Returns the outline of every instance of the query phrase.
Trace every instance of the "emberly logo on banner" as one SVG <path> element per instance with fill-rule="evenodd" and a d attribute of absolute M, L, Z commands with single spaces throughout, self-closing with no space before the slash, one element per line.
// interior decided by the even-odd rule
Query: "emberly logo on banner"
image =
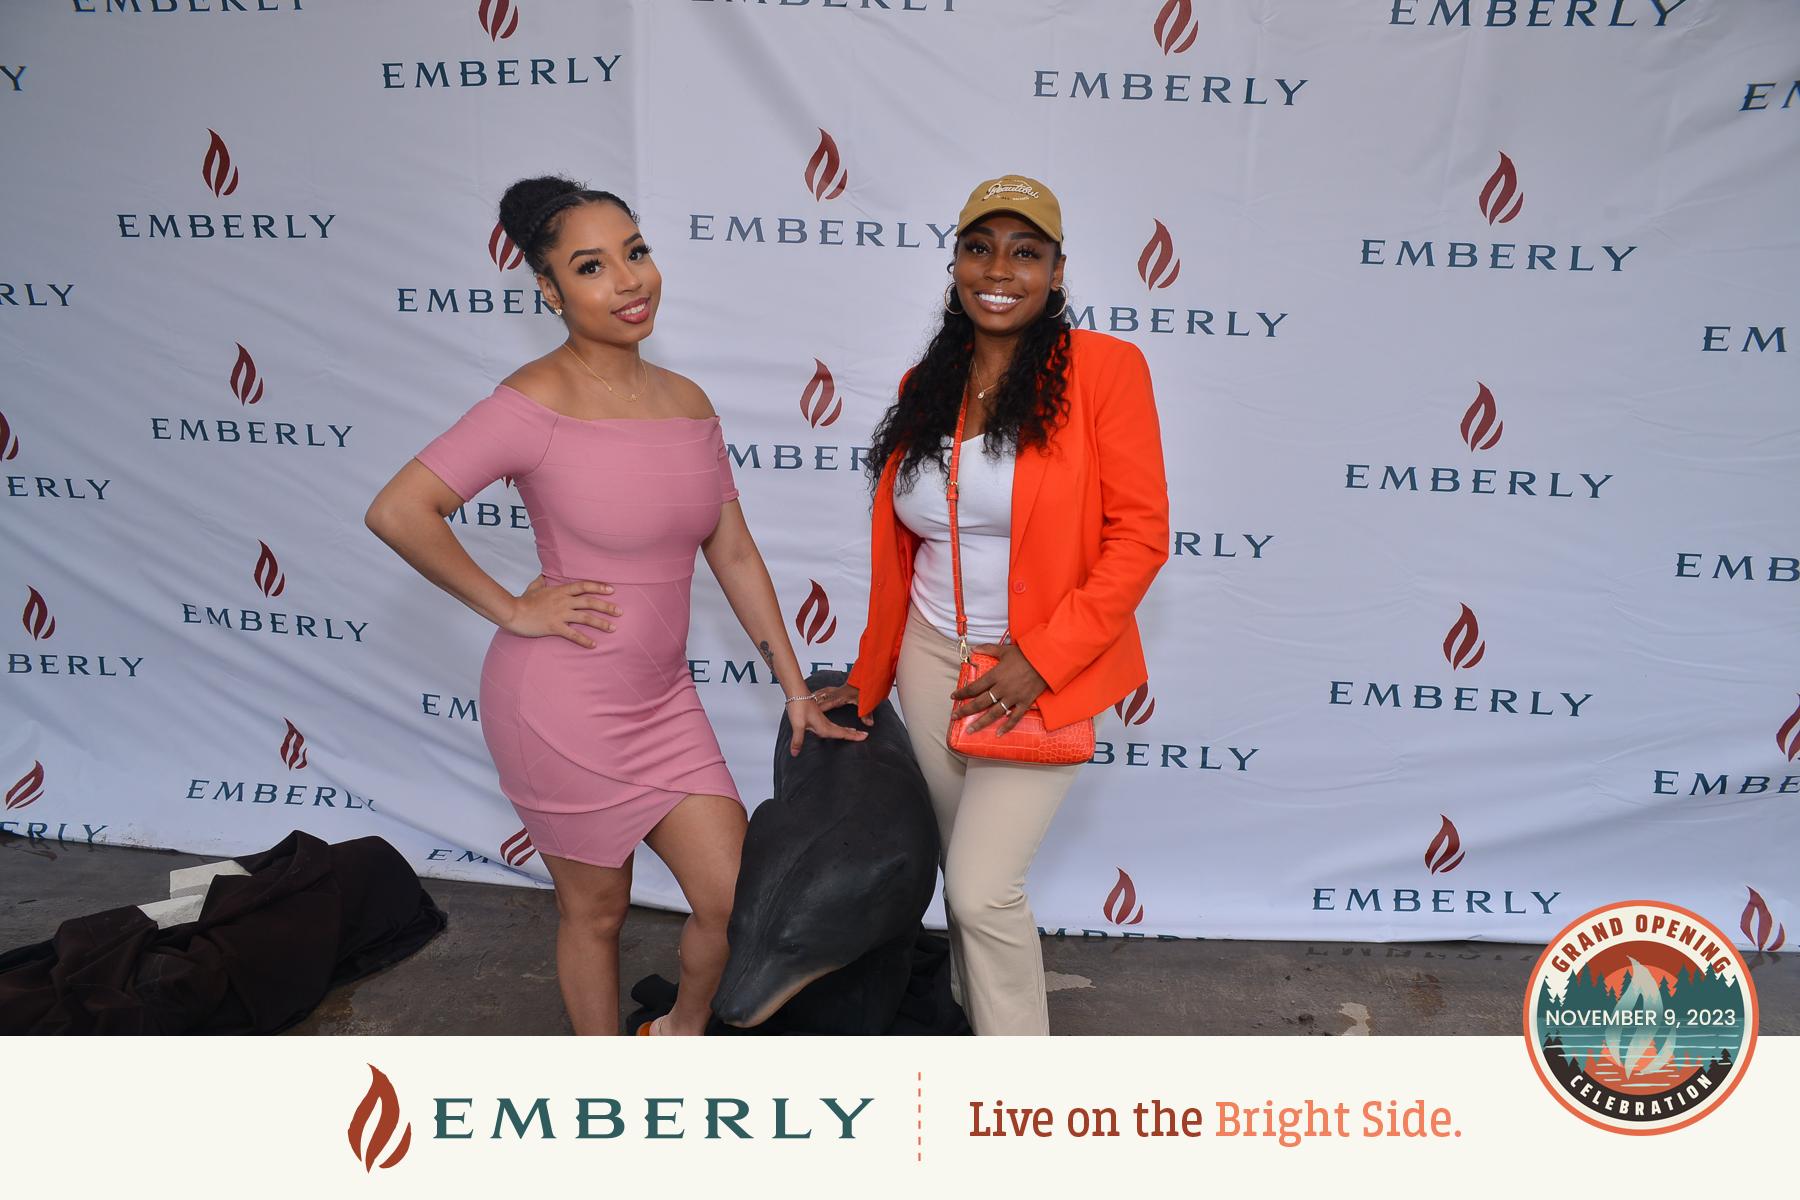
<path fill-rule="evenodd" d="M 340 617 L 328 617 L 226 605 L 215 607 L 209 604 L 182 602 L 182 624 L 214 627 L 240 633 L 362 644 L 369 622 Z M 287 590 L 288 578 L 275 553 L 266 542 L 258 541 L 259 552 L 248 575 L 258 591 L 270 599 L 281 597 Z"/>
<path fill-rule="evenodd" d="M 40 811 L 26 815 L 23 811 L 46 797 L 46 771 L 41 761 L 34 761 L 31 767 L 6 789 L 0 815 L 0 832 L 26 838 L 30 842 L 55 842 L 60 845 L 75 844 L 94 845 L 99 833 L 109 826 L 35 818 L 41 815 L 48 818 L 50 814 Z"/>
<path fill-rule="evenodd" d="M 1781 950 L 1786 941 L 1785 924 L 1778 922 L 1770 907 L 1758 891 L 1752 887 L 1746 887 L 1748 899 L 1740 917 L 1740 928 L 1749 947 L 1761 953 L 1774 954 Z"/>
<path fill-rule="evenodd" d="M 420 692 L 420 710 L 423 715 L 467 722 L 479 723 L 478 700 L 439 693 Z"/>
<path fill-rule="evenodd" d="M 70 296 L 74 286 L 73 282 L 64 284 L 28 282 L 22 283 L 0 282 L 0 306 L 8 306 L 32 308 L 70 307 Z"/>
<path fill-rule="evenodd" d="M 1785 338 L 1785 324 L 1769 326 L 1766 333 L 1763 327 L 1755 325 L 1747 326 L 1743 341 L 1734 347 L 1737 353 L 1788 353 Z M 1708 325 L 1703 327 L 1700 350 L 1704 353 L 1727 353 L 1733 351 L 1736 338 L 1734 326 L 1728 325 Z"/>
<path fill-rule="evenodd" d="M 806 645 L 810 646 L 829 641 L 837 631 L 838 622 L 832 614 L 829 598 L 824 588 L 815 580 L 809 579 L 810 591 L 797 610 L 792 624 Z"/>
<path fill-rule="evenodd" d="M 1652 793 L 1657 796 L 1720 797 L 1740 797 L 1754 795 L 1800 795 L 1800 772 L 1800 768 L 1790 764 L 1800 764 L 1800 703 L 1777 719 L 1774 738 L 1781 765 L 1767 774 L 1747 774 L 1735 775 L 1728 771 L 1705 771 L 1666 769 L 1654 769 Z"/>
<path fill-rule="evenodd" d="M 569 55 L 560 53 L 552 56 L 519 56 L 491 59 L 473 58 L 380 62 L 381 89 L 386 90 L 422 89 L 443 90 L 490 86 L 499 87 L 578 85 L 614 82 L 614 71 L 623 57 L 621 53 Z M 509 0 L 465 0 L 480 29 L 494 45 L 512 38 L 519 29 L 523 5 Z M 545 4 L 540 7 L 555 10 L 555 5 Z"/>
<path fill-rule="evenodd" d="M 345 450 L 353 425 L 347 424 L 303 422 L 245 417 L 204 417 L 150 416 L 151 440 L 167 442 L 197 442 L 236 447 L 265 446 L 275 448 Z M 229 395 L 245 410 L 261 405 L 269 394 L 267 379 L 260 373 L 252 353 L 241 343 L 233 342 L 236 353 L 228 370 L 221 359 L 218 369 L 219 396 Z M 259 414 L 285 410 L 278 392 L 267 410 L 256 408 Z"/>
<path fill-rule="evenodd" d="M 8 473 L 3 475 L 5 498 L 71 501 L 105 501 L 113 480 L 61 475 L 21 474 Z M 4 412 L 0 412 L 0 463 L 12 463 L 18 460 L 25 445 L 18 429 L 9 422 Z M 25 462 L 30 463 L 33 457 L 27 452 Z"/>
<path fill-rule="evenodd" d="M 1174 743 L 1158 740 L 1132 740 L 1132 733 L 1149 722 L 1158 708 L 1147 681 L 1112 709 L 1125 726 L 1122 740 L 1114 741 L 1097 738 L 1092 763 L 1098 767 L 1151 767 L 1161 770 L 1185 770 L 1247 772 L 1252 758 L 1261 751 L 1256 747 L 1215 746 L 1210 744 Z"/>
<path fill-rule="evenodd" d="M 1345 466 L 1344 487 L 1351 490 L 1486 496 L 1598 500 L 1604 487 L 1615 477 L 1612 473 L 1445 465 L 1411 465 L 1352 463 Z M 1464 411 L 1457 426 L 1459 438 L 1471 453 L 1484 454 L 1499 446 L 1505 425 L 1493 392 L 1478 380 L 1476 396 Z"/>
<path fill-rule="evenodd" d="M 761 658 L 750 657 L 742 659 L 691 658 L 687 660 L 691 678 L 697 684 L 745 684 L 780 685 L 771 665 Z M 792 624 L 806 646 L 823 646 L 838 632 L 838 621 L 832 613 L 829 597 L 816 580 L 809 579 L 810 589 L 793 614 Z M 797 654 L 802 675 L 823 671 L 849 671 L 852 663 L 808 659 Z"/>
<path fill-rule="evenodd" d="M 1677 552 L 1674 577 L 1681 579 L 1735 580 L 1745 582 L 1800 583 L 1800 557 L 1789 556 L 1691 552 Z"/>
<path fill-rule="evenodd" d="M 1121 926 L 1134 926 L 1142 923 L 1145 916 L 1145 906 L 1138 902 L 1135 883 L 1130 875 L 1120 866 L 1117 880 L 1102 903 L 1102 911 L 1105 918 L 1110 924 Z"/>
<path fill-rule="evenodd" d="M 820 360 L 815 358 L 815 373 L 802 392 L 800 400 L 800 410 L 812 428 L 827 427 L 835 423 L 842 411 L 842 402 L 838 397 L 834 379 L 828 367 Z"/>
<path fill-rule="evenodd" d="M 119 235 L 124 239 L 253 240 L 327 240 L 336 214 L 232 212 L 117 213 Z M 199 176 L 207 190 L 217 199 L 233 197 L 239 188 L 240 172 L 226 143 L 219 133 L 209 128 L 209 143 L 201 156 Z"/>
<path fill-rule="evenodd" d="M 866 473 L 868 446 L 824 443 L 764 443 L 731 441 L 727 447 L 732 470 L 815 471 L 847 472 L 848 476 L 860 481 Z M 798 410 L 809 430 L 822 430 L 833 426 L 843 413 L 845 397 L 829 367 L 822 360 L 814 358 L 815 368 L 798 392 Z"/>
<path fill-rule="evenodd" d="M 1288 317 L 1287 311 L 1273 314 L 1264 311 L 1170 306 L 1166 307 L 1129 305 L 1077 306 L 1071 304 L 1068 317 L 1075 328 L 1106 331 L 1116 334 L 1136 333 L 1275 338 L 1278 326 Z M 1153 229 L 1135 260 L 1136 275 L 1151 295 L 1171 288 L 1180 277 L 1182 264 L 1172 232 L 1160 218 L 1152 218 Z"/>
<path fill-rule="evenodd" d="M 432 847 L 424 853 L 422 862 L 445 864 L 452 868 L 468 866 L 505 866 L 520 871 L 526 871 L 537 852 L 526 829 L 521 827 L 498 844 L 498 850 L 485 853 L 458 847 Z M 469 873 L 453 871 L 448 873 L 455 878 Z M 536 877 L 543 878 L 541 868 Z"/>
<path fill-rule="evenodd" d="M 320 784 L 190 777 L 184 797 L 190 800 L 213 800 L 240 804 L 302 807 L 338 811 L 373 811 L 376 803 L 372 798 L 354 793 L 349 788 Z M 275 747 L 274 759 L 290 772 L 307 769 L 310 762 L 310 752 L 305 737 L 290 719 L 282 718 L 285 729 L 278 741 L 271 736 L 270 746 Z"/>
<path fill-rule="evenodd" d="M 1563 245 L 1542 243 L 1411 240 L 1369 237 L 1361 240 L 1360 265 L 1379 267 L 1408 267 L 1577 273 L 1620 273 L 1637 246 L 1600 245 L 1599 252 L 1584 244 Z M 1519 216 L 1525 204 L 1517 169 L 1509 155 L 1500 152 L 1497 165 L 1476 192 L 1474 208 L 1489 226 L 1505 225 Z M 1397 241 L 1398 247 L 1390 249 L 1391 241 Z"/>
<path fill-rule="evenodd" d="M 1447 815 L 1440 814 L 1442 824 L 1437 834 L 1428 845 L 1424 855 L 1424 861 L 1430 874 L 1448 873 L 1461 864 L 1465 856 L 1458 830 Z"/>
<path fill-rule="evenodd" d="M 949 252 L 956 226 L 912 219 L 894 221 L 822 216 L 722 214 L 689 212 L 689 241 L 883 249 L 932 249 Z M 828 206 L 843 199 L 857 175 L 839 140 L 822 128 L 817 129 L 819 137 L 798 165 L 793 178 L 809 204 Z"/>
<path fill-rule="evenodd" d="M 1335 883 L 1312 888 L 1310 911 L 1344 913 L 1419 914 L 1419 920 L 1450 916 L 1474 917 L 1554 915 L 1554 905 L 1563 893 L 1518 887 L 1468 886 L 1447 888 L 1426 886 L 1431 876 L 1446 875 L 1462 866 L 1465 856 L 1464 841 L 1450 817 L 1440 814 L 1440 827 L 1425 844 L 1422 864 L 1426 875 L 1411 887 Z"/>
<path fill-rule="evenodd" d="M 26 808 L 42 798 L 45 778 L 45 772 L 41 762 L 34 761 L 33 767 L 17 780 L 6 792 L 4 806 L 7 811 Z"/>
<path fill-rule="evenodd" d="M 478 15 L 481 25 L 492 41 L 496 42 L 510 38 L 517 31 L 519 22 L 519 10 L 510 0 L 480 0 Z"/>
<path fill-rule="evenodd" d="M 58 633 L 59 623 L 45 598 L 36 587 L 29 586 L 21 614 L 21 626 L 26 635 L 40 645 L 27 652 L 9 651 L 7 672 L 9 676 L 60 677 L 85 679 L 137 679 L 145 660 L 143 655 L 77 653 L 64 650 L 67 638 L 57 643 L 59 652 L 45 653 L 43 643 L 51 642 Z"/>
<path fill-rule="evenodd" d="M 437 287 L 405 286 L 396 288 L 397 313 L 452 314 L 478 316 L 509 315 L 554 315 L 529 271 L 524 270 L 524 255 L 506 234 L 502 226 L 496 223 L 485 238 L 485 258 L 489 268 L 501 274 L 501 287 L 488 282 L 463 286 Z M 509 279 L 517 282 L 517 286 L 504 286 Z M 470 262 L 480 261 L 470 254 Z"/>
<path fill-rule="evenodd" d="M 817 200 L 835 200 L 844 193 L 848 180 L 848 172 L 842 165 L 840 150 L 831 135 L 821 128 L 819 144 L 806 166 L 804 176 L 807 188 Z"/>
<path fill-rule="evenodd" d="M 291 720 L 284 718 L 286 729 L 280 748 L 280 757 L 290 770 L 305 769 L 308 765 L 307 743 L 304 736 Z"/>
<path fill-rule="evenodd" d="M 1358 682 L 1351 680 L 1331 680 L 1328 704 L 1414 710 L 1437 710 L 1494 715 L 1579 718 L 1593 693 L 1460 685 L 1441 683 Z M 1464 603 L 1442 640 L 1442 655 L 1450 671 L 1471 670 L 1482 664 L 1489 650 L 1474 610 Z"/>
<path fill-rule="evenodd" d="M 1776 107 L 1782 110 L 1800 109 L 1800 80 L 1795 80 L 1789 87 L 1783 81 L 1751 82 L 1747 86 L 1738 111 L 1743 112 L 1767 110 Z M 1778 106 L 1772 103 L 1771 93 L 1774 89 L 1787 86 Z"/>
<path fill-rule="evenodd" d="M 73 12 L 80 14 L 88 13 L 158 15 L 284 13 L 303 13 L 302 0 L 73 0 Z"/>
<path fill-rule="evenodd" d="M 1178 73 L 1140 69 L 1149 64 L 1139 63 L 1126 68 L 1034 69 L 1032 91 L 1033 98 L 1102 101 L 1234 105 L 1257 109 L 1268 106 L 1293 107 L 1307 79 L 1244 77 L 1238 80 L 1226 75 Z M 1195 46 L 1200 30 L 1191 0 L 1164 0 L 1143 25 L 1152 43 L 1164 57 L 1183 55 Z"/>
<path fill-rule="evenodd" d="M 508 500 L 504 502 L 486 501 L 465 502 L 449 514 L 446 519 L 450 524 L 482 528 L 496 528 L 530 533 L 533 529 L 527 506 L 520 500 Z M 515 489 L 517 485 L 512 479 L 502 479 L 501 483 L 504 489 Z"/>
<path fill-rule="evenodd" d="M 1620 29 L 1643 28 L 1653 30 L 1668 28 L 1668 18 L 1689 0 L 1375 0 L 1376 7 L 1388 10 L 1388 25 L 1401 26 L 1467 28 Z"/>

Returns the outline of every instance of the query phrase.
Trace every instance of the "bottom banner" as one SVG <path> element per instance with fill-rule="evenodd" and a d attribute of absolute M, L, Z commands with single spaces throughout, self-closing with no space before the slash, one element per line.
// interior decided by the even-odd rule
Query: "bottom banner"
<path fill-rule="evenodd" d="M 1661 1195 L 1717 1186 L 1733 1171 L 1768 1161 L 1785 1142 L 1785 1097 L 1800 1079 L 1800 1038 L 1762 1038 L 1731 1096 L 1688 1125 L 1654 1136 L 1628 1136 L 1581 1117 L 1546 1089 L 1524 1038 L 716 1039 L 370 1039 L 16 1040 L 9 1045 L 4 1102 L 11 1190 L 29 1196 L 29 1184 L 87 1195 L 138 1193 L 152 1180 L 298 1194 L 324 1189 L 342 1196 L 460 1196 L 540 1185 L 736 1196 L 967 1194 L 972 1187 L 1147 1195 L 1236 1184 L 1318 1186 L 1342 1196 L 1376 1196 L 1428 1186 L 1467 1195 L 1515 1195 L 1522 1184 L 1560 1192 L 1640 1178 Z"/>

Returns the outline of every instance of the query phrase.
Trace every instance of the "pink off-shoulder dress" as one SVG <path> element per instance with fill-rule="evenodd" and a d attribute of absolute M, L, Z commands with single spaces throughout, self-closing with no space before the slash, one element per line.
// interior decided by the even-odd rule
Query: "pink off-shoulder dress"
<path fill-rule="evenodd" d="M 502 476 L 513 479 L 532 521 L 542 573 L 550 585 L 585 579 L 611 584 L 620 613 L 614 633 L 585 628 L 597 645 L 590 650 L 559 636 L 528 638 L 498 630 L 482 665 L 479 719 L 501 783 L 539 853 L 607 867 L 620 867 L 659 820 L 688 794 L 724 795 L 741 802 L 692 681 L 685 651 L 696 550 L 718 523 L 722 505 L 737 497 L 718 418 L 582 420 L 564 416 L 502 384 L 416 457 L 465 501 Z"/>

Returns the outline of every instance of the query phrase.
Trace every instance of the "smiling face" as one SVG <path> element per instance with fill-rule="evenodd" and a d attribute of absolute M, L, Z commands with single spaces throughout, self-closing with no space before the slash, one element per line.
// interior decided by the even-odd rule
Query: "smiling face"
<path fill-rule="evenodd" d="M 560 214 L 556 239 L 544 254 L 549 273 L 537 276 L 540 289 L 553 307 L 561 307 L 569 330 L 591 340 L 618 345 L 633 345 L 650 334 L 660 296 L 661 277 L 635 221 L 626 211 L 611 203 L 597 202 L 578 205 Z"/>
<path fill-rule="evenodd" d="M 1008 338 L 1037 321 L 1049 303 L 1051 290 L 1061 285 L 1064 262 L 1059 246 L 1023 218 L 1011 214 L 997 213 L 982 217 L 969 228 L 959 231 L 952 273 L 959 300 L 980 334 Z"/>

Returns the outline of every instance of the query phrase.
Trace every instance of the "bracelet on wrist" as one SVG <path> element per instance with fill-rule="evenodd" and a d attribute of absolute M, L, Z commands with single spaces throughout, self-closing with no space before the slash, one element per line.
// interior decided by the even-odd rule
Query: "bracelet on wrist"
<path fill-rule="evenodd" d="M 816 700 L 816 695 L 812 693 L 808 693 L 800 695 L 784 697 L 784 704 L 791 703 L 802 700 Z"/>

